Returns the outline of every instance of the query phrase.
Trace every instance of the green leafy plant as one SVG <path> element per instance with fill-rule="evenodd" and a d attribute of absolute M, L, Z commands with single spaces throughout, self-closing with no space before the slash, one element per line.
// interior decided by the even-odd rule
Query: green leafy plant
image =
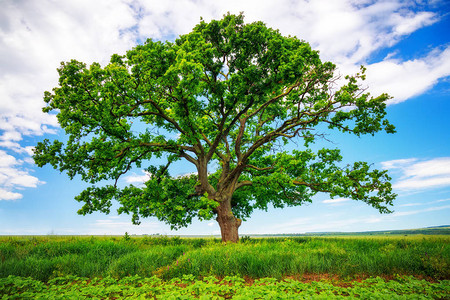
<path fill-rule="evenodd" d="M 367 299 L 445 299 L 450 296 L 450 281 L 446 280 L 435 283 L 419 280 L 413 277 L 398 277 L 393 280 L 386 281 L 380 278 L 370 278 L 360 282 L 342 282 L 316 281 L 305 283 L 289 279 L 281 281 L 271 278 L 264 278 L 256 281 L 249 286 L 242 277 L 228 276 L 221 280 L 209 277 L 202 280 L 195 280 L 191 277 L 185 275 L 182 280 L 177 278 L 169 281 L 163 281 L 156 277 L 143 278 L 138 276 L 132 276 L 117 280 L 108 277 L 104 278 L 95 278 L 89 281 L 81 277 L 66 277 L 56 278 L 47 284 L 33 279 L 14 276 L 10 276 L 6 278 L 0 278 L 0 293 L 4 299 L 27 298 L 65 299 L 70 298 L 115 298 L 128 299 L 145 298 L 168 299 L 189 299 L 193 298 L 210 299 L 295 299 L 301 298 L 324 299 L 360 298 Z"/>

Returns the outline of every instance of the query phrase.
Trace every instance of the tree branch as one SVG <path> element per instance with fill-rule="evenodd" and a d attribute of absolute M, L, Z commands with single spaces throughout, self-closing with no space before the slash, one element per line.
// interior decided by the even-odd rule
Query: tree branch
<path fill-rule="evenodd" d="M 114 187 L 117 187 L 117 183 L 119 179 L 121 176 L 122 175 L 126 173 L 130 170 L 132 164 L 136 162 L 140 159 L 149 152 L 145 152 L 140 155 L 139 155 L 135 158 L 130 160 L 128 164 L 127 165 L 126 169 L 122 171 L 116 176 L 115 180 Z"/>
<path fill-rule="evenodd" d="M 159 114 L 158 115 L 173 125 L 180 133 L 185 134 L 187 134 L 186 133 L 175 120 L 167 116 L 157 103 L 150 99 L 149 98 L 148 103 L 149 103 L 157 110 Z"/>
<path fill-rule="evenodd" d="M 246 125 L 245 120 L 246 122 L 245 118 L 243 118 L 238 121 L 240 121 L 240 125 L 238 134 L 236 138 L 235 145 L 235 151 L 237 158 L 238 162 L 239 161 L 241 157 L 241 153 L 240 149 L 242 138 L 243 137 Z"/>
<path fill-rule="evenodd" d="M 247 180 L 246 181 L 242 181 L 237 183 L 235 187 L 235 191 L 236 190 L 242 187 L 247 186 L 251 186 L 253 183 L 251 181 Z"/>
<path fill-rule="evenodd" d="M 249 168 L 254 169 L 258 171 L 264 171 L 268 170 L 273 169 L 273 168 L 275 164 L 274 162 L 271 166 L 267 167 L 261 168 L 251 165 L 245 165 L 244 168 Z"/>
<path fill-rule="evenodd" d="M 303 81 L 297 81 L 297 82 L 288 88 L 287 88 L 285 92 L 278 95 L 274 97 L 267 101 L 263 104 L 256 110 L 252 113 L 250 115 L 246 116 L 246 120 L 258 114 L 259 112 L 272 103 L 273 103 L 277 100 L 290 94 L 291 91 L 295 88 L 299 86 L 302 82 Z"/>
<path fill-rule="evenodd" d="M 214 145 L 211 142 L 203 132 L 201 134 L 204 140 L 209 146 L 210 148 Z M 225 160 L 226 160 L 226 157 L 221 153 L 217 150 L 217 146 L 214 152 L 217 156 L 219 156 L 220 159 Z"/>

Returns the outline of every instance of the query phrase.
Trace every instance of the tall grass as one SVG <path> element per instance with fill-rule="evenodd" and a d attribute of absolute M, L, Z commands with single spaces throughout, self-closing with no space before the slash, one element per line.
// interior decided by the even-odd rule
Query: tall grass
<path fill-rule="evenodd" d="M 184 274 L 194 274 L 202 276 L 213 275 L 219 276 L 234 275 L 248 276 L 254 278 L 258 278 L 268 276 L 277 278 L 300 275 L 307 273 L 319 274 L 326 273 L 342 276 L 366 275 L 372 276 L 401 274 L 410 275 L 421 275 L 436 278 L 450 278 L 449 262 L 450 258 L 449 238 L 401 239 L 386 238 L 382 239 L 356 238 L 350 239 L 332 238 L 321 238 L 295 239 L 279 240 L 258 240 L 252 243 L 221 246 L 213 246 L 203 249 L 197 249 L 189 252 L 182 259 L 178 267 L 174 266 L 171 272 L 167 272 L 168 277 L 177 276 Z"/>
<path fill-rule="evenodd" d="M 371 237 L 322 238 L 318 237 L 244 239 L 240 244 L 223 245 L 216 239 L 149 238 L 93 237 L 89 238 L 75 237 L 30 237 L 0 238 L 0 277 L 11 275 L 28 276 L 45 281 L 58 276 L 71 275 L 86 277 L 99 277 L 112 276 L 118 278 L 130 275 L 139 275 L 145 277 L 155 275 L 165 279 L 191 274 L 197 277 L 212 276 L 223 277 L 231 275 L 247 276 L 252 278 L 271 277 L 280 278 L 288 276 L 299 277 L 305 274 L 329 274 L 343 277 L 362 276 L 388 276 L 396 274 L 409 275 L 418 275 L 440 279 L 450 279 L 450 237 L 441 236 L 391 237 Z"/>

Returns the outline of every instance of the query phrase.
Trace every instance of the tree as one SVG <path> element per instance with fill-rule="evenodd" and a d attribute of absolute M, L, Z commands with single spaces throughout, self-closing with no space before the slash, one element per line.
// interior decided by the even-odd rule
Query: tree
<path fill-rule="evenodd" d="M 79 174 L 84 181 L 95 184 L 101 181 L 105 183 L 87 188 L 75 199 L 85 203 L 78 212 L 84 215 L 97 210 L 109 214 L 112 200 L 120 202 L 119 213 L 132 214 L 132 223 L 139 224 L 140 217 L 154 216 L 176 228 L 188 225 L 194 217 L 218 220 L 223 241 L 238 242 L 238 226 L 256 209 L 267 209 L 269 204 L 277 208 L 302 205 L 318 192 L 363 201 L 384 213 L 390 212 L 388 208 L 395 197 L 386 171 L 372 170 L 366 161 L 343 166 L 339 149 L 323 149 L 313 153 L 310 146 L 329 130 L 336 130 L 356 135 L 373 134 L 381 130 L 393 134 L 394 128 L 385 118 L 385 103 L 390 97 L 385 94 L 372 98 L 358 83 L 364 79 L 364 67 L 361 73 L 346 77 L 342 86 L 338 89 L 335 64 L 320 61 L 318 51 L 313 51 L 309 44 L 294 37 L 284 37 L 276 30 L 268 28 L 261 22 L 245 24 L 243 15 L 227 14 L 222 20 L 202 21 L 188 34 L 181 36 L 172 43 L 149 40 L 122 55 L 113 54 L 110 63 L 104 67 L 97 63 L 88 66 L 75 60 L 61 64 L 59 70 L 59 87 L 45 93 L 46 112 L 56 111 L 59 123 L 68 136 L 67 142 L 45 140 L 37 144 L 33 157 L 39 167 L 49 164 L 72 179 Z M 134 168 L 145 168 L 150 177 L 144 186 L 119 187 L 118 179 Z M 175 177 L 169 175 L 169 166 L 177 160 L 185 160 L 195 166 L 197 173 Z M 164 159 L 167 163 L 157 167 L 151 161 L 155 158 Z M 295 150 L 285 152 L 285 146 L 297 142 Z"/>

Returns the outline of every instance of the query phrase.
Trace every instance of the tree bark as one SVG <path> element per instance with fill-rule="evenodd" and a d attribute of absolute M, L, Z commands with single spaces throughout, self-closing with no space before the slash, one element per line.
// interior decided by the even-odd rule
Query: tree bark
<path fill-rule="evenodd" d="M 222 242 L 228 242 L 235 243 L 239 242 L 238 228 L 241 226 L 242 221 L 234 216 L 231 210 L 231 196 L 222 200 L 220 205 L 217 209 L 217 217 L 216 219 L 219 224 L 221 231 Z"/>

